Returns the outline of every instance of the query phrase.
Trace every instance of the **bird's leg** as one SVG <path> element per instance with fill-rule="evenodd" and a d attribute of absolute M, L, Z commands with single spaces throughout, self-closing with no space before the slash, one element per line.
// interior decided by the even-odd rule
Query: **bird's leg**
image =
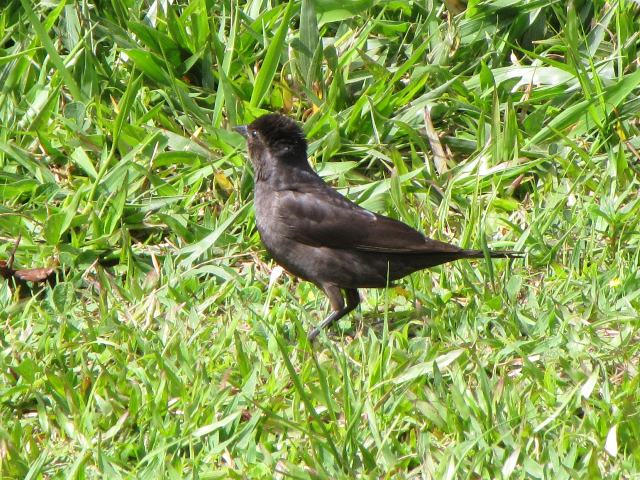
<path fill-rule="evenodd" d="M 346 299 L 346 305 L 339 287 L 332 285 L 323 285 L 322 287 L 329 299 L 333 311 L 316 327 L 308 334 L 309 341 L 313 341 L 317 337 L 321 330 L 329 326 L 356 308 L 360 302 L 360 298 L 357 289 L 345 289 Z"/>
<path fill-rule="evenodd" d="M 347 304 L 346 306 L 346 310 L 345 314 L 350 312 L 358 306 L 360 302 L 360 297 L 357 289 L 345 289 L 344 291 L 346 295 Z"/>

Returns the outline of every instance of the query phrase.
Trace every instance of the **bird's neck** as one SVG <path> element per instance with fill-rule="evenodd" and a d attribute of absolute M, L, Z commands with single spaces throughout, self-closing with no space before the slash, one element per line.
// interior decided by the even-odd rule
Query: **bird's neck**
<path fill-rule="evenodd" d="M 260 189 L 265 188 L 273 191 L 292 190 L 296 190 L 296 186 L 303 184 L 311 184 L 322 183 L 322 179 L 318 175 L 311 167 L 307 164 L 284 169 L 276 169 L 263 166 L 255 171 L 255 183 L 256 189 Z"/>

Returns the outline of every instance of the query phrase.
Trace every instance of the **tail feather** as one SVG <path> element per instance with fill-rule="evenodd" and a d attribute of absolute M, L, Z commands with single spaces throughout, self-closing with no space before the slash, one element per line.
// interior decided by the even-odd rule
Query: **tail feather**
<path fill-rule="evenodd" d="M 490 258 L 523 258 L 526 256 L 526 252 L 517 251 L 509 250 L 490 250 L 489 253 Z M 485 258 L 485 253 L 481 250 L 464 250 L 464 258 Z"/>
<path fill-rule="evenodd" d="M 398 263 L 398 265 L 411 265 L 407 270 L 400 269 L 401 274 L 391 276 L 396 279 L 414 271 L 432 267 L 443 264 L 462 259 L 481 259 L 485 258 L 484 251 L 480 250 L 462 249 L 456 249 L 458 250 L 445 252 L 443 251 L 433 251 L 429 253 L 419 252 L 411 256 L 411 261 L 407 262 L 406 254 L 396 254 L 394 258 Z M 525 252 L 502 250 L 497 250 L 488 252 L 491 258 L 522 258 L 526 256 Z"/>

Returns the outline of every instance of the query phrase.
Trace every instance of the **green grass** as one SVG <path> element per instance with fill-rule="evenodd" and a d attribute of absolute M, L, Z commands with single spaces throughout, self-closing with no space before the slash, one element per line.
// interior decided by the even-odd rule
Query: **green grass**
<path fill-rule="evenodd" d="M 0 280 L 0 478 L 221 478 L 488 478 L 640 478 L 640 125 L 640 9 L 633 0 L 556 2 L 470 1 L 466 12 L 453 18 L 442 3 L 429 0 L 349 1 L 183 1 L 37 2 L 11 0 L 0 11 L 0 259 L 7 261 L 19 237 L 14 269 L 56 267 L 57 283 L 32 296 L 21 296 L 11 282 Z M 365 207 L 399 218 L 433 237 L 471 247 L 527 250 L 526 260 L 462 262 L 415 274 L 388 290 L 363 290 L 363 307 L 310 346 L 304 334 L 328 313 L 327 299 L 313 286 L 280 273 L 261 247 L 252 214 L 252 173 L 244 158 L 244 140 L 228 128 L 268 111 L 281 111 L 301 121 L 310 140 L 310 157 L 325 179 Z M 427 106 L 446 153 L 445 165 L 437 168 L 424 126 Z"/>

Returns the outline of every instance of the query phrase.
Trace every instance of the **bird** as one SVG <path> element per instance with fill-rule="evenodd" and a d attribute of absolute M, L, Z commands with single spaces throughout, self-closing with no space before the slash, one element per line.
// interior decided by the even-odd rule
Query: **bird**
<path fill-rule="evenodd" d="M 259 117 L 249 124 L 233 127 L 246 138 L 248 155 L 254 174 L 254 204 L 256 225 L 263 245 L 274 261 L 296 277 L 313 283 L 326 294 L 331 306 L 330 314 L 307 334 L 311 342 L 325 329 L 355 309 L 360 303 L 359 288 L 385 288 L 395 281 L 416 271 L 461 259 L 484 258 L 483 250 L 466 249 L 428 237 L 401 221 L 367 210 L 348 199 L 325 182 L 310 165 L 307 155 L 307 142 L 301 127 L 290 117 L 274 112 Z M 523 256 L 522 252 L 489 250 L 490 258 L 515 258 Z"/>

